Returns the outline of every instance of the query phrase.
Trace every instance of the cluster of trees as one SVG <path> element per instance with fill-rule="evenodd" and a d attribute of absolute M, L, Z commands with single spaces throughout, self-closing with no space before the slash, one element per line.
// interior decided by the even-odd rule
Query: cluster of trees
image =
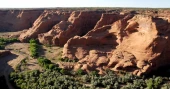
<path fill-rule="evenodd" d="M 65 89 L 95 89 L 99 88 L 112 89 L 168 89 L 170 88 L 170 84 L 167 83 L 168 79 L 161 77 L 155 77 L 149 78 L 139 77 L 128 73 L 122 74 L 118 74 L 111 71 L 110 71 L 105 75 L 97 75 L 94 71 L 88 74 L 83 74 L 81 69 L 77 71 L 77 72 L 73 74 L 74 73 L 67 74 L 69 73 L 61 72 L 62 71 L 63 71 L 62 69 L 59 71 L 47 69 L 45 69 L 45 70 L 41 72 L 37 70 L 31 71 L 19 72 L 14 72 L 10 74 L 10 80 L 18 87 L 22 89 Z M 63 70 L 65 71 L 67 71 L 67 70 Z"/>
<path fill-rule="evenodd" d="M 10 43 L 18 42 L 20 41 L 16 38 L 0 38 L 0 49 L 4 49 L 6 45 Z"/>
<path fill-rule="evenodd" d="M 71 74 L 71 72 L 64 69 L 58 67 L 58 65 L 54 64 L 48 59 L 44 57 L 40 57 L 36 60 L 38 60 L 39 65 L 43 67 L 45 69 L 56 71 L 62 74 Z"/>
<path fill-rule="evenodd" d="M 32 71 L 22 72 L 18 73 L 14 72 L 10 74 L 10 78 L 13 83 L 17 85 L 15 86 L 22 89 L 78 89 L 78 87 L 84 87 L 81 83 L 76 80 L 73 76 L 65 75 L 61 74 L 60 72 L 49 70 L 44 70 L 43 72 L 37 71 L 39 70 L 36 70 Z"/>
<path fill-rule="evenodd" d="M 31 57 L 36 58 L 39 56 L 38 52 L 39 46 L 36 40 L 32 39 L 29 41 L 30 45 L 30 49 L 29 47 Z"/>
<path fill-rule="evenodd" d="M 36 60 L 38 60 L 39 65 L 46 69 L 51 69 L 52 70 L 57 68 L 57 66 L 53 64 L 50 60 L 44 57 L 40 57 Z"/>

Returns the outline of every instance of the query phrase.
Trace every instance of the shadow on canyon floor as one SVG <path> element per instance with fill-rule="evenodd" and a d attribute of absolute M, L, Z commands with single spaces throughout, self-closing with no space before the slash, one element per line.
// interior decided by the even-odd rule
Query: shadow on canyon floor
<path fill-rule="evenodd" d="M 12 64 L 10 61 L 18 57 L 18 55 L 14 54 L 9 54 L 9 55 L 2 57 L 0 57 L 0 89 L 9 89 L 8 85 L 9 87 L 9 78 L 8 77 L 10 73 L 14 70 L 10 64 Z"/>

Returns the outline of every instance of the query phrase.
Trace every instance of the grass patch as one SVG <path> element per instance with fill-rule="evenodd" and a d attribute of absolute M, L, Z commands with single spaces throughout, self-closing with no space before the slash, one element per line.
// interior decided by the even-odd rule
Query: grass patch
<path fill-rule="evenodd" d="M 5 46 L 10 43 L 19 42 L 21 42 L 16 38 L 0 38 L 0 50 L 6 49 L 5 48 Z"/>
<path fill-rule="evenodd" d="M 30 49 L 29 47 L 31 57 L 36 58 L 38 58 L 39 54 L 38 53 L 39 46 L 37 41 L 33 39 L 32 39 L 29 41 L 30 45 Z"/>
<path fill-rule="evenodd" d="M 22 59 L 22 61 L 16 66 L 15 71 L 20 72 L 27 67 L 26 66 L 26 65 L 28 58 L 27 56 L 26 58 Z"/>
<path fill-rule="evenodd" d="M 62 57 L 58 58 L 59 61 L 66 62 L 78 62 L 78 59 L 70 60 L 72 59 L 66 58 L 60 58 Z"/>

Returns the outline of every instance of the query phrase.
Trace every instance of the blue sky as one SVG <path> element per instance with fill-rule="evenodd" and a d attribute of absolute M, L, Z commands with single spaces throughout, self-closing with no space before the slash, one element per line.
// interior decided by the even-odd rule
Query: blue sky
<path fill-rule="evenodd" d="M 47 7 L 137 7 L 154 8 L 170 8 L 170 0 L 1 0 L 0 3 L 0 8 L 30 8 Z"/>

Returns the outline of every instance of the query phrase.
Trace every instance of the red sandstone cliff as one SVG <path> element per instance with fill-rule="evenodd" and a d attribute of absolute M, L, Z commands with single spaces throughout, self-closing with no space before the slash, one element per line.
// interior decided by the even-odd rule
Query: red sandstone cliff
<path fill-rule="evenodd" d="M 170 44 L 170 38 L 169 40 L 170 32 L 170 20 L 169 11 L 138 11 L 134 12 L 124 11 L 120 12 L 114 11 L 73 11 L 45 10 L 37 13 L 33 11 L 29 13 L 26 13 L 30 11 L 12 11 L 0 12 L 0 28 L 6 29 L 10 29 L 14 28 L 14 32 L 23 29 L 27 29 L 27 31 L 21 34 L 19 38 L 22 42 L 27 42 L 29 39 L 34 38 L 38 39 L 40 43 L 45 44 L 51 45 L 64 46 L 63 53 L 63 57 L 67 57 L 71 60 L 78 59 L 79 61 L 73 67 L 75 70 L 79 68 L 87 71 L 94 70 L 99 70 L 99 73 L 103 73 L 105 69 L 109 68 L 116 71 L 119 70 L 123 70 L 132 72 L 137 75 L 140 75 L 144 73 L 148 73 L 151 71 L 156 69 L 161 66 L 166 65 L 170 62 L 169 58 Z"/>
<path fill-rule="evenodd" d="M 38 36 L 38 34 L 48 32 L 52 27 L 53 26 L 61 21 L 66 21 L 68 18 L 70 14 L 71 13 L 66 12 L 62 12 L 53 10 L 45 10 L 37 19 L 33 24 L 34 25 L 30 28 L 29 28 L 27 32 L 21 34 L 19 38 L 22 42 L 26 42 L 30 39 L 33 38 L 37 38 Z"/>
<path fill-rule="evenodd" d="M 4 10 L 0 11 L 0 32 L 5 31 L 11 31 L 15 32 L 16 31 L 20 31 L 24 29 L 26 29 L 32 26 L 33 23 L 37 18 L 43 11 L 44 10 L 25 10 L 27 11 L 21 10 Z"/>
<path fill-rule="evenodd" d="M 51 30 L 47 33 L 43 33 L 38 36 L 39 41 L 44 44 L 48 44 L 55 45 L 63 46 L 67 41 L 69 39 L 77 35 L 79 36 L 83 36 L 84 35 L 89 31 L 92 29 L 93 29 L 97 22 L 100 18 L 102 13 L 101 12 L 87 11 L 79 11 L 77 12 L 73 12 L 71 13 L 69 18 L 66 20 L 62 20 L 51 29 L 53 30 Z"/>
<path fill-rule="evenodd" d="M 154 70 L 163 65 L 165 65 L 169 63 L 169 54 L 168 56 L 169 48 L 169 44 L 170 38 L 169 40 L 170 32 L 169 34 L 170 27 L 169 18 L 154 17 L 147 15 L 139 15 L 131 16 L 133 15 L 128 15 L 123 18 L 118 18 L 117 20 L 113 21 L 113 24 L 109 25 L 104 25 L 99 28 L 94 29 L 92 30 L 84 36 L 82 37 L 77 37 L 79 36 L 69 39 L 69 40 L 65 45 L 63 51 L 63 56 L 72 59 L 79 59 L 79 60 L 78 64 L 73 67 L 76 69 L 80 68 L 85 70 L 88 71 L 92 69 L 96 69 L 100 71 L 101 74 L 105 69 L 110 68 L 116 71 L 119 70 L 123 70 L 132 72 L 135 74 L 140 75 L 144 73 L 148 73 L 153 70 Z"/>

